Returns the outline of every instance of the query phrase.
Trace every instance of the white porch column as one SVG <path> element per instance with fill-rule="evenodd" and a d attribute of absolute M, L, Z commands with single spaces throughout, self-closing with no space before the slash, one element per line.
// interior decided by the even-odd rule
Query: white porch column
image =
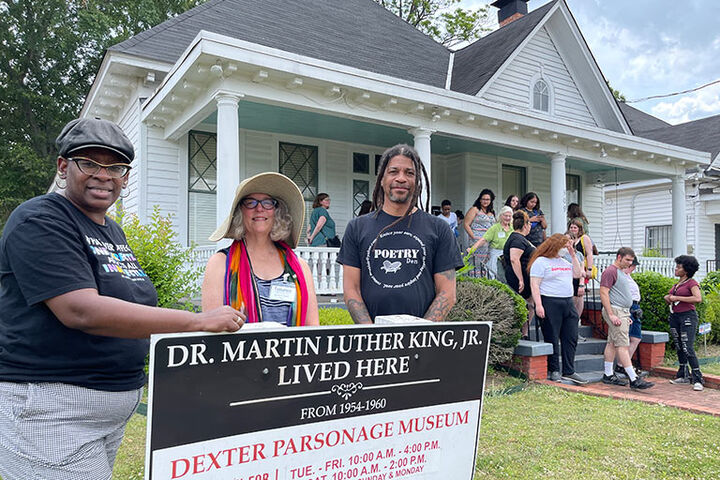
<path fill-rule="evenodd" d="M 566 229 L 566 174 L 565 165 L 566 155 L 559 152 L 551 155 L 551 233 L 565 233 Z"/>
<path fill-rule="evenodd" d="M 220 94 L 216 96 L 217 108 L 217 159 L 216 224 L 219 226 L 230 212 L 229 212 L 239 180 L 239 127 L 238 112 L 239 96 L 227 94 Z"/>
<path fill-rule="evenodd" d="M 686 214 L 685 191 L 685 181 L 683 175 L 678 175 L 673 178 L 672 185 L 672 246 L 673 256 L 683 255 L 687 253 L 686 230 Z"/>
<path fill-rule="evenodd" d="M 407 131 L 414 136 L 414 146 L 420 157 L 422 163 L 427 173 L 429 182 L 432 182 L 431 169 L 431 137 L 433 130 L 421 128 L 414 128 Z M 427 191 L 423 193 L 420 198 L 421 205 L 424 206 L 427 198 L 431 200 L 430 191 L 430 187 L 429 185 Z"/>

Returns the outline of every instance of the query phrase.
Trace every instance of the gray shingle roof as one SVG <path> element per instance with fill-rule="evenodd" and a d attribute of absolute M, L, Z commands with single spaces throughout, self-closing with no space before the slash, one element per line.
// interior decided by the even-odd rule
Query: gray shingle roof
<path fill-rule="evenodd" d="M 204 30 L 294 53 L 442 88 L 445 84 L 450 51 L 393 14 L 372 0 L 212 0 L 114 46 L 109 50 L 174 64 L 200 30 Z"/>
<path fill-rule="evenodd" d="M 480 90 L 538 24 L 558 0 L 553 0 L 547 4 L 512 22 L 480 39 L 455 53 L 451 89 L 458 92 L 474 95 Z"/>
<path fill-rule="evenodd" d="M 639 132 L 668 127 L 672 125 L 660 119 L 635 108 L 623 102 L 617 101 L 621 111 L 625 117 L 632 131 L 637 135 L 642 136 Z"/>
<path fill-rule="evenodd" d="M 713 116 L 681 124 L 640 132 L 635 135 L 654 140 L 695 150 L 707 152 L 711 152 L 711 158 L 715 158 L 720 152 L 720 115 Z"/>

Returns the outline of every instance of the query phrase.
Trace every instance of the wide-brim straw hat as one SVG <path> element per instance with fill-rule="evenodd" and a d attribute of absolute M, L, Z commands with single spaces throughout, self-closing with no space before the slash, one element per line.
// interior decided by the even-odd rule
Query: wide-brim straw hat
<path fill-rule="evenodd" d="M 294 182 L 284 175 L 273 172 L 265 172 L 246 179 L 240 183 L 236 190 L 235 196 L 229 214 L 223 222 L 213 233 L 209 238 L 210 241 L 218 241 L 224 238 L 230 238 L 229 233 L 233 215 L 241 199 L 252 193 L 262 193 L 283 201 L 287 205 L 293 224 L 288 244 L 293 248 L 297 247 L 304 222 L 305 210 L 305 204 L 302 193 Z"/>

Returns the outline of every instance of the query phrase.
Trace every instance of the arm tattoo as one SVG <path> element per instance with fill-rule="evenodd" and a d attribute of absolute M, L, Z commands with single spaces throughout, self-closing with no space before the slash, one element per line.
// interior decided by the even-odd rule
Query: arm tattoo
<path fill-rule="evenodd" d="M 441 272 L 439 272 L 439 275 L 441 275 L 447 279 L 453 281 L 456 279 L 456 273 L 455 269 L 451 269 Z"/>
<path fill-rule="evenodd" d="M 357 324 L 372 324 L 372 321 L 369 315 L 369 313 L 364 303 L 364 302 L 355 299 L 351 299 L 346 302 L 346 304 L 349 312 L 353 320 Z"/>
<path fill-rule="evenodd" d="M 435 322 L 442 322 L 454 304 L 447 296 L 447 292 L 439 292 L 434 299 L 424 316 L 425 319 Z M 454 275 L 454 269 L 453 271 L 453 277 Z"/>

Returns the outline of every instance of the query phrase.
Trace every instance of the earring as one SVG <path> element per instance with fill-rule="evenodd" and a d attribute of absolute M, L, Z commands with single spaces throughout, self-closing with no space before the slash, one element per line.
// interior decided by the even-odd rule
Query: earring
<path fill-rule="evenodd" d="M 63 190 L 66 188 L 66 175 L 64 175 L 59 172 L 58 172 L 55 178 L 55 184 L 58 189 Z M 63 184 L 61 185 L 59 180 L 63 180 Z"/>
<path fill-rule="evenodd" d="M 127 184 L 124 184 L 122 188 L 121 194 L 118 196 L 123 199 L 125 198 L 129 195 L 129 191 L 127 189 Z M 124 196 L 123 194 L 124 192 Z"/>

